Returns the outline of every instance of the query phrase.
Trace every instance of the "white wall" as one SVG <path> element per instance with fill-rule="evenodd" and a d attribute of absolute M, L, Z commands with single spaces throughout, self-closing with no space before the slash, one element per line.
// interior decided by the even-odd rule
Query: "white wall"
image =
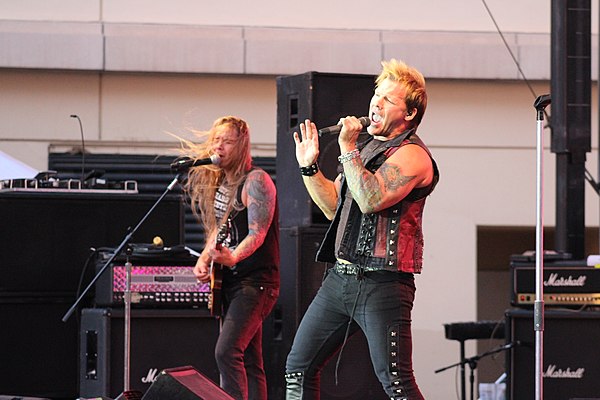
<path fill-rule="evenodd" d="M 458 344 L 444 339 L 443 323 L 476 320 L 476 229 L 478 225 L 535 226 L 535 124 L 534 97 L 519 76 L 481 1 L 360 2 L 339 0 L 327 2 L 230 1 L 226 2 L 114 0 L 0 0 L 0 127 L 0 150 L 40 170 L 47 169 L 47 151 L 65 151 L 80 145 L 79 126 L 69 115 L 76 114 L 82 118 L 88 151 L 107 152 L 170 154 L 178 143 L 164 132 L 184 134 L 187 125 L 206 130 L 217 116 L 234 113 L 248 120 L 252 130 L 253 154 L 275 156 L 276 130 L 276 75 L 311 71 L 377 73 L 379 59 L 392 56 L 405 59 L 423 70 L 428 80 L 429 107 L 419 133 L 430 146 L 441 170 L 441 180 L 425 211 L 425 272 L 417 278 L 418 294 L 414 313 L 415 371 L 427 399 L 453 399 L 456 385 L 454 370 L 435 375 L 434 370 L 458 361 Z M 549 93 L 549 60 L 550 0 L 486 1 L 514 47 L 537 94 Z M 545 224 L 554 225 L 554 156 L 545 149 Z M 586 186 L 586 225 L 598 226 L 598 196 Z M 597 120 L 594 88 L 592 133 L 594 152 L 588 155 L 588 171 L 597 176 Z M 230 46 L 231 53 L 210 55 L 222 46 Z M 597 12 L 593 8 L 593 32 L 597 32 Z M 331 60 L 323 60 L 330 50 L 338 52 Z M 474 354 L 474 344 L 467 343 L 467 353 Z M 545 144 L 549 147 L 549 132 L 545 131 Z M 377 46 L 373 52 L 362 49 Z M 138 59 L 152 53 L 146 61 Z"/>

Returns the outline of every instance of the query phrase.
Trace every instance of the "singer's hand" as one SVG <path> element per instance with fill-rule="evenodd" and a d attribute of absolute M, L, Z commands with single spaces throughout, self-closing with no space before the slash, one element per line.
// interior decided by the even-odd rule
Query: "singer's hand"
<path fill-rule="evenodd" d="M 346 153 L 355 149 L 356 145 L 359 135 L 363 129 L 363 125 L 360 120 L 356 117 L 352 116 L 348 116 L 344 118 L 341 118 L 339 123 L 343 126 L 338 137 L 338 143 L 342 154 Z"/>
<path fill-rule="evenodd" d="M 305 122 L 300 124 L 301 135 L 296 132 L 293 133 L 293 137 L 295 142 L 296 152 L 296 156 L 299 166 L 306 167 L 316 163 L 319 155 L 319 138 L 318 131 L 314 123 L 307 119 L 306 118 Z"/>

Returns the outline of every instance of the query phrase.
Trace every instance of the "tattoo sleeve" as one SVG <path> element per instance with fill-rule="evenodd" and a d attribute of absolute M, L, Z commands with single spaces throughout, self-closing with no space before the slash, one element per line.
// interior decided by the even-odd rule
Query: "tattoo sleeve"
<path fill-rule="evenodd" d="M 253 173 L 248 176 L 246 183 L 248 218 L 248 226 L 249 230 L 248 234 L 240 243 L 235 251 L 235 255 L 238 261 L 245 259 L 255 252 L 262 244 L 272 221 L 274 212 L 276 199 L 274 186 L 271 181 L 267 181 L 263 174 Z"/>
<path fill-rule="evenodd" d="M 398 166 L 391 164 L 384 164 L 379 168 L 378 173 L 381 179 L 377 179 L 376 175 L 365 169 L 361 159 L 357 157 L 343 164 L 348 187 L 352 194 L 354 199 L 359 205 L 361 209 L 364 213 L 371 213 L 378 209 L 386 193 L 396 190 L 408 184 L 416 176 L 406 176 L 402 174 Z"/>

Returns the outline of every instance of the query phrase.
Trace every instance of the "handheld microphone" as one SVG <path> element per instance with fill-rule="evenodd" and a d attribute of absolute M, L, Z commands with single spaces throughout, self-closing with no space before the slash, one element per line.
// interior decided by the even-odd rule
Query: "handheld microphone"
<path fill-rule="evenodd" d="M 170 164 L 171 170 L 179 172 L 185 171 L 193 167 L 212 164 L 215 165 L 219 165 L 221 160 L 217 154 L 213 154 L 208 158 L 200 159 L 186 158 L 179 159 Z"/>
<path fill-rule="evenodd" d="M 321 136 L 329 134 L 338 134 L 341 130 L 342 126 L 343 125 L 340 124 L 336 125 L 323 128 L 318 131 L 319 136 Z M 368 127 L 371 123 L 369 117 L 364 116 L 366 117 L 360 117 L 359 120 L 361 123 L 363 128 L 364 128 Z"/>

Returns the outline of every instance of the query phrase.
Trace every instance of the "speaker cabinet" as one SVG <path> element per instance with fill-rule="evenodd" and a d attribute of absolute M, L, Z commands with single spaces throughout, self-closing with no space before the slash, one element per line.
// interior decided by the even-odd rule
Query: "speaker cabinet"
<path fill-rule="evenodd" d="M 5 251 L 0 252 L 0 296 L 10 294 L 15 296 L 33 294 L 39 296 L 44 294 L 70 296 L 76 298 L 79 282 L 92 248 L 116 246 L 122 242 L 129 229 L 136 225 L 156 201 L 156 196 L 132 194 L 108 194 L 71 191 L 67 193 L 61 192 L 17 192 L 0 192 L 0 220 L 2 224 L 0 239 Z M 137 243 L 152 243 L 153 236 L 161 236 L 168 247 L 183 243 L 183 202 L 181 196 L 166 196 L 140 227 L 134 238 Z M 93 276 L 93 268 L 88 268 L 85 283 L 89 282 Z"/>
<path fill-rule="evenodd" d="M 71 305 L 73 298 L 33 297 L 29 299 L 20 298 L 12 300 L 0 298 L 0 321 L 4 322 L 0 334 L 0 394 L 59 399 L 73 399 L 77 397 L 78 390 L 77 381 L 77 368 L 78 364 L 77 343 L 78 331 L 77 318 L 74 317 L 63 323 L 61 318 Z"/>
<path fill-rule="evenodd" d="M 326 226 L 322 226 L 281 228 L 280 236 L 281 272 L 281 288 L 279 301 L 273 314 L 275 319 L 280 318 L 280 334 L 265 347 L 265 365 L 269 386 L 269 399 L 284 399 L 285 379 L 284 381 L 285 362 L 290 349 L 299 323 L 306 310 L 319 288 L 327 265 L 315 261 L 315 255 L 326 230 Z M 337 354 L 322 371 L 321 382 L 321 400 L 350 399 L 388 399 L 373 371 L 366 340 L 361 331 L 350 338 L 343 352 L 338 372 L 338 384 L 335 383 L 335 367 Z M 270 328 L 266 323 L 265 333 Z"/>
<path fill-rule="evenodd" d="M 61 320 L 75 300 L 80 280 L 87 284 L 93 276 L 93 268 L 87 268 L 92 247 L 115 246 L 123 240 L 129 227 L 133 227 L 156 201 L 156 197 L 147 195 L 96 193 L 61 190 L 21 191 L 17 190 L 0 191 L 0 241 L 4 249 L 0 253 L 0 321 L 11 321 L 0 333 L 0 393 L 44 397 L 74 399 L 77 395 L 79 321 L 74 313 L 64 324 Z M 140 228 L 135 236 L 136 241 L 150 243 L 155 235 L 160 235 L 167 245 L 183 243 L 183 203 L 180 196 L 167 196 Z M 91 302 L 88 295 L 79 306 L 88 306 Z"/>
<path fill-rule="evenodd" d="M 218 381 L 219 375 L 214 356 L 214 350 L 219 331 L 218 320 L 209 316 L 208 310 L 195 310 L 131 309 L 129 369 L 130 389 L 145 393 L 157 378 L 162 370 L 183 365 L 192 365 L 213 381 Z M 114 398 L 124 391 L 124 314 L 122 309 L 82 309 L 80 337 L 80 396 L 85 397 L 105 396 Z"/>
<path fill-rule="evenodd" d="M 192 367 L 188 366 L 181 367 L 163 370 L 158 377 L 145 394 L 141 400 L 160 400 L 167 399 L 190 400 L 235 400 L 216 384 Z"/>
<path fill-rule="evenodd" d="M 368 114 L 370 100 L 373 94 L 375 77 L 370 75 L 336 74 L 328 73 L 308 72 L 300 75 L 277 77 L 277 156 L 276 163 L 278 196 L 280 204 L 280 214 L 281 226 L 308 226 L 319 223 L 327 223 L 326 219 L 310 198 L 303 184 L 295 154 L 295 146 L 292 135 L 294 131 L 299 132 L 299 124 L 307 118 L 311 119 L 319 127 L 335 125 L 341 117 L 352 115 L 359 117 Z M 333 179 L 337 174 L 339 150 L 336 134 L 320 138 L 320 148 L 319 167 L 328 178 Z"/>
<path fill-rule="evenodd" d="M 588 398 L 597 397 L 600 392 L 600 368 L 598 346 L 598 337 L 600 337 L 600 312 L 592 311 L 579 312 L 558 310 L 545 310 L 544 316 L 543 347 L 543 391 L 545 400 L 560 400 L 576 398 Z M 512 348 L 507 355 L 507 367 L 508 377 L 507 394 L 509 400 L 517 400 L 533 398 L 535 393 L 535 335 L 532 310 L 510 310 L 506 312 L 508 336 L 513 343 L 517 341 L 521 344 Z"/>

